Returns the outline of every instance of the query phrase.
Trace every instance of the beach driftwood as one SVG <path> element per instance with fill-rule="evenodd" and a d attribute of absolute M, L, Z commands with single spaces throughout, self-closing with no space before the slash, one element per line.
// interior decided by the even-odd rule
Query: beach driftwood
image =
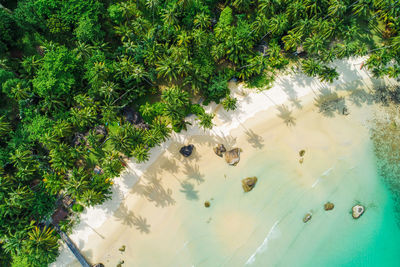
<path fill-rule="evenodd" d="M 242 186 L 244 191 L 247 192 L 251 191 L 255 186 L 255 185 L 257 182 L 257 177 L 249 177 L 242 180 Z"/>
<path fill-rule="evenodd" d="M 181 147 L 181 149 L 179 151 L 183 156 L 188 157 L 192 154 L 194 147 L 194 145 L 193 144 L 189 144 L 189 145 Z"/>
<path fill-rule="evenodd" d="M 228 164 L 235 166 L 240 160 L 240 148 L 235 148 L 231 150 L 226 152 L 225 155 L 225 159 Z"/>
<path fill-rule="evenodd" d="M 354 207 L 353 205 L 352 211 L 352 215 L 354 219 L 358 219 L 364 212 L 365 210 L 364 206 L 360 205 L 355 205 Z"/>
<path fill-rule="evenodd" d="M 308 213 L 304 216 L 303 221 L 304 223 L 308 222 L 310 219 L 311 221 L 312 215 L 311 213 Z"/>
<path fill-rule="evenodd" d="M 226 151 L 226 149 L 224 145 L 222 144 L 218 144 L 217 146 L 213 148 L 214 151 L 216 155 L 220 156 L 218 157 L 223 157 L 223 153 L 227 152 Z"/>

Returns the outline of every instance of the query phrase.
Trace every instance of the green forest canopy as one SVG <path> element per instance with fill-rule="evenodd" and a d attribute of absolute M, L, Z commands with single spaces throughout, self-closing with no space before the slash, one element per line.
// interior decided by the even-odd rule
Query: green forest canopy
<path fill-rule="evenodd" d="M 126 1 L 98 0 L 0 0 L 0 216 L 1 266 L 46 266 L 56 258 L 58 251 L 58 236 L 49 228 L 43 226 L 57 207 L 57 198 L 68 196 L 77 202 L 72 212 L 80 212 L 83 206 L 99 205 L 110 196 L 112 181 L 123 168 L 122 156 L 133 157 L 139 162 L 148 160 L 149 150 L 167 139 L 172 131 L 178 132 L 187 128 L 187 115 L 196 114 L 201 127 L 211 128 L 213 115 L 205 112 L 203 106 L 211 102 L 222 103 L 227 110 L 236 108 L 236 100 L 230 96 L 227 81 L 233 77 L 246 81 L 254 81 L 262 77 L 272 80 L 276 71 L 295 63 L 306 74 L 330 82 L 338 77 L 338 73 L 328 65 L 333 59 L 369 55 L 366 66 L 376 76 L 398 77 L 400 72 L 400 2 L 393 0 L 237 0 L 233 1 L 201 0 L 148 0 Z M 100 165 L 101 173 L 92 171 Z"/>

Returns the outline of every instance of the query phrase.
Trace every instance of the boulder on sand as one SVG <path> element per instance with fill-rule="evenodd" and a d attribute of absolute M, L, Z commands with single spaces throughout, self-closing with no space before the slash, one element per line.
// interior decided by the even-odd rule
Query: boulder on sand
<path fill-rule="evenodd" d="M 249 177 L 242 180 L 242 186 L 244 191 L 247 192 L 251 191 L 254 188 L 257 181 L 257 178 L 255 177 Z"/>
<path fill-rule="evenodd" d="M 327 211 L 332 210 L 334 208 L 334 204 L 329 202 L 328 201 L 325 205 L 324 203 L 324 210 Z"/>
<path fill-rule="evenodd" d="M 224 155 L 222 154 L 226 152 L 226 149 L 224 145 L 222 144 L 218 144 L 217 146 L 213 148 L 214 151 L 216 155 L 219 155 L 217 156 L 221 157 Z"/>
<path fill-rule="evenodd" d="M 209 201 L 205 201 L 204 205 L 206 208 L 210 207 L 210 202 Z"/>
<path fill-rule="evenodd" d="M 184 146 L 178 151 L 183 155 L 183 156 L 188 157 L 192 154 L 194 147 L 194 145 L 192 144 L 188 144 L 190 145 Z"/>
<path fill-rule="evenodd" d="M 305 155 L 305 150 L 304 149 L 299 151 L 299 156 L 302 157 Z"/>
<path fill-rule="evenodd" d="M 308 222 L 310 219 L 311 221 L 312 215 L 311 213 L 308 213 L 304 216 L 303 221 L 304 223 Z"/>
<path fill-rule="evenodd" d="M 240 148 L 235 148 L 231 150 L 226 152 L 225 155 L 225 159 L 228 164 L 235 166 L 240 160 Z"/>
<path fill-rule="evenodd" d="M 355 205 L 354 207 L 353 205 L 352 211 L 352 215 L 354 219 L 358 219 L 364 212 L 365 210 L 364 206 L 360 205 Z"/>

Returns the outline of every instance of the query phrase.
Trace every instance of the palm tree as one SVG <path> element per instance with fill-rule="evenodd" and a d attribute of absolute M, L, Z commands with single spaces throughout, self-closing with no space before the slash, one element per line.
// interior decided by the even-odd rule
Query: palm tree
<path fill-rule="evenodd" d="M 82 196 L 84 192 L 90 188 L 90 176 L 87 171 L 82 168 L 73 168 L 72 171 L 69 176 L 65 183 L 65 188 L 66 192 L 74 198 L 80 201 Z"/>
<path fill-rule="evenodd" d="M 317 76 L 320 72 L 322 67 L 321 66 L 316 60 L 312 59 L 306 59 L 308 60 L 304 60 L 302 64 L 302 69 L 304 72 L 306 74 L 312 77 L 313 77 Z"/>
<path fill-rule="evenodd" d="M 59 249 L 58 239 L 51 228 L 45 227 L 41 229 L 36 226 L 28 233 L 28 238 L 23 241 L 23 247 L 24 253 L 27 257 L 28 261 L 34 266 L 44 266 L 54 261 L 58 254 L 58 247 Z"/>
<path fill-rule="evenodd" d="M 204 113 L 199 115 L 198 114 L 199 124 L 204 130 L 209 129 L 211 129 L 213 126 L 212 118 L 213 119 L 215 115 L 216 114 L 210 114 Z"/>
<path fill-rule="evenodd" d="M 149 150 L 144 144 L 140 144 L 136 146 L 133 151 L 133 155 L 139 163 L 147 161 L 149 158 Z"/>
<path fill-rule="evenodd" d="M 307 38 L 306 39 L 304 42 L 304 47 L 307 52 L 311 54 L 317 54 L 324 49 L 324 41 L 322 37 L 316 34 L 312 36 Z"/>
<path fill-rule="evenodd" d="M 160 140 L 165 141 L 170 137 L 171 130 L 166 123 L 159 118 L 155 118 L 152 123 L 152 126 L 155 132 L 157 132 L 160 136 Z"/>
<path fill-rule="evenodd" d="M 59 138 L 64 138 L 71 135 L 73 130 L 71 124 L 64 120 L 60 120 L 54 125 L 53 130 L 54 135 L 58 137 Z"/>
<path fill-rule="evenodd" d="M 123 127 L 119 127 L 116 131 L 112 132 L 109 139 L 111 144 L 115 150 L 120 152 L 130 157 L 132 148 L 134 145 L 132 138 L 129 135 L 127 128 L 127 126 L 121 126 Z"/>
<path fill-rule="evenodd" d="M 7 121 L 6 120 L 5 116 L 0 116 L 0 137 L 2 137 L 10 133 L 11 129 L 11 124 Z"/>
<path fill-rule="evenodd" d="M 211 21 L 209 15 L 203 12 L 202 12 L 195 14 L 194 23 L 195 27 L 199 27 L 201 29 L 205 29 L 209 27 L 211 23 Z"/>
<path fill-rule="evenodd" d="M 63 143 L 60 143 L 50 150 L 49 154 L 50 158 L 49 162 L 51 163 L 52 168 L 56 171 L 61 173 L 65 173 L 70 169 L 73 167 L 75 160 L 71 152 L 71 148 L 67 145 Z"/>
<path fill-rule="evenodd" d="M 222 102 L 222 104 L 225 110 L 227 111 L 231 110 L 235 110 L 237 107 L 237 99 L 233 97 L 232 97 L 229 95 L 227 95 L 225 99 Z"/>
<path fill-rule="evenodd" d="M 156 65 L 156 69 L 158 73 L 158 77 L 160 77 L 167 78 L 170 82 L 174 79 L 175 80 L 178 78 L 179 74 L 179 67 L 176 61 L 173 59 L 169 57 L 163 57 L 165 58 L 160 58 L 157 64 Z"/>

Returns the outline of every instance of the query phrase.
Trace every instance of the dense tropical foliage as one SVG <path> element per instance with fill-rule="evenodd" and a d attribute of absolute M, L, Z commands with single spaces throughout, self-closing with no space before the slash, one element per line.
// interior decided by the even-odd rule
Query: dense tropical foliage
<path fill-rule="evenodd" d="M 272 79 L 277 71 L 295 63 L 305 74 L 330 82 L 339 75 L 329 64 L 333 59 L 354 56 L 369 56 L 365 66 L 377 77 L 386 75 L 397 77 L 400 73 L 400 2 L 395 0 L 230 0 L 138 0 L 134 1 L 100 0 L 0 0 L 0 247 L 0 266 L 46 266 L 57 257 L 57 236 L 46 226 L 60 196 L 70 196 L 79 207 L 99 204 L 110 196 L 112 181 L 124 167 L 123 157 L 133 157 L 139 162 L 149 159 L 149 150 L 167 139 L 173 131 L 180 132 L 188 127 L 187 115 L 195 114 L 202 128 L 212 128 L 213 115 L 205 112 L 203 106 L 211 102 L 221 103 L 226 110 L 236 109 L 236 99 L 231 97 L 226 81 L 234 77 L 248 82 L 266 75 Z M 101 171 L 93 171 L 100 166 Z"/>

